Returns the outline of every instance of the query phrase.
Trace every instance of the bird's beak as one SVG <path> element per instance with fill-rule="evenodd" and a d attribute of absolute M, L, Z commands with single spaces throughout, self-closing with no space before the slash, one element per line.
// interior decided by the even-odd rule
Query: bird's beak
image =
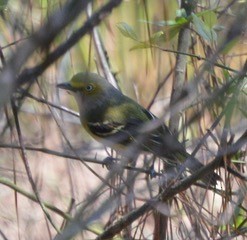
<path fill-rule="evenodd" d="M 57 87 L 63 89 L 70 91 L 74 91 L 77 90 L 73 87 L 71 85 L 69 82 L 67 82 L 63 83 L 57 84 Z"/>

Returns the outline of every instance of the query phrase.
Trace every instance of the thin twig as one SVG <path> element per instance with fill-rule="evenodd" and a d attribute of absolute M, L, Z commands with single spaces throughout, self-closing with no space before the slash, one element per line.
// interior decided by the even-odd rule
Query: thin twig
<path fill-rule="evenodd" d="M 0 183 L 6 186 L 7 186 L 17 192 L 31 200 L 38 203 L 38 200 L 36 196 L 26 191 L 19 187 L 15 184 L 7 179 L 2 177 L 0 177 Z M 70 220 L 71 218 L 71 216 L 59 209 L 55 206 L 51 204 L 46 202 L 42 202 L 43 205 L 47 208 L 51 210 L 56 213 L 62 217 L 67 220 Z"/>
<path fill-rule="evenodd" d="M 34 192 L 38 202 L 41 208 L 48 220 L 57 232 L 59 232 L 59 230 L 56 226 L 51 217 L 47 211 L 41 200 L 40 196 L 34 181 L 27 157 L 26 156 L 25 148 L 23 142 L 23 141 L 19 120 L 17 113 L 17 108 L 12 98 L 11 103 L 12 109 L 14 117 L 16 127 L 18 138 L 20 145 L 21 155 L 26 171 L 29 181 Z"/>

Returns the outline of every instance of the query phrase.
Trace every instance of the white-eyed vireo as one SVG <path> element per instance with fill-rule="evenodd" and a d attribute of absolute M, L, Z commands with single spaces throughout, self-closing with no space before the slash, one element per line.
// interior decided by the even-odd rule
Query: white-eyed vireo
<path fill-rule="evenodd" d="M 77 102 L 79 109 L 81 122 L 85 129 L 92 137 L 106 145 L 116 150 L 129 148 L 134 151 L 133 144 L 136 149 L 152 153 L 156 156 L 168 159 L 172 163 L 184 162 L 186 160 L 191 159 L 186 166 L 193 172 L 204 166 L 197 159 L 193 157 L 186 151 L 184 147 L 170 131 L 164 123 L 155 129 L 149 127 L 152 120 L 156 125 L 158 119 L 150 112 L 128 97 L 124 95 L 110 84 L 106 79 L 94 73 L 82 72 L 73 76 L 69 82 L 58 84 L 58 87 L 72 92 Z M 202 180 L 211 184 L 215 184 L 216 180 L 220 179 L 217 174 L 212 173 Z"/>

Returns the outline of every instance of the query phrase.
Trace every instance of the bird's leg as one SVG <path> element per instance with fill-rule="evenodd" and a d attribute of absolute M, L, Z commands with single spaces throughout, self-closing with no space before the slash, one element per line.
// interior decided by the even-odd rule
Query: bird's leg
<path fill-rule="evenodd" d="M 157 157 L 153 155 L 152 163 L 150 167 L 149 168 L 149 175 L 151 179 L 157 177 L 158 173 L 156 172 L 154 168 L 154 163 L 156 158 Z"/>
<path fill-rule="evenodd" d="M 102 164 L 103 168 L 104 166 L 109 170 L 111 170 L 113 166 L 117 160 L 116 158 L 109 156 L 107 157 L 104 159 L 103 158 Z"/>
<path fill-rule="evenodd" d="M 105 149 L 108 155 L 108 158 L 107 156 L 104 160 L 103 158 L 102 167 L 106 166 L 105 167 L 109 170 L 110 170 L 114 167 L 112 166 L 120 159 L 118 159 L 115 157 L 113 157 L 114 151 L 111 149 L 110 153 L 106 147 L 105 148 Z"/>
<path fill-rule="evenodd" d="M 184 168 L 179 167 L 177 163 L 178 162 L 173 161 L 170 159 L 168 159 L 162 158 L 163 162 L 163 167 L 161 171 L 162 175 L 162 185 L 165 187 L 167 187 L 173 184 L 179 179 L 181 175 L 184 171 Z"/>

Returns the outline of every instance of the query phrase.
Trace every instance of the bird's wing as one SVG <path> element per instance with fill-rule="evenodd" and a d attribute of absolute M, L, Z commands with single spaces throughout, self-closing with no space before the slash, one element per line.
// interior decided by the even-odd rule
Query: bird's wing
<path fill-rule="evenodd" d="M 128 145 L 132 143 L 137 144 L 140 149 L 144 151 L 150 152 L 158 156 L 173 159 L 178 158 L 174 154 L 183 153 L 180 155 L 184 155 L 186 151 L 183 146 L 170 131 L 167 126 L 163 124 L 155 129 L 148 130 L 145 126 L 152 124 L 152 121 L 158 121 L 158 118 L 149 111 L 138 105 L 134 104 L 133 105 L 131 101 L 127 112 L 124 112 L 124 115 L 129 117 L 122 118 L 124 117 L 110 117 L 103 115 L 102 116 L 87 122 L 87 127 L 92 134 L 99 140 L 108 145 L 114 146 L 115 144 L 124 146 Z M 110 108 L 114 114 L 118 113 L 121 109 L 121 105 L 116 106 Z"/>
<path fill-rule="evenodd" d="M 112 122 L 108 121 L 100 122 L 89 122 L 87 123 L 88 127 L 93 134 L 100 139 L 108 141 L 110 143 L 118 144 L 123 145 L 127 145 L 131 143 L 138 133 L 138 129 L 142 123 L 142 122 L 136 119 L 129 119 L 126 123 Z"/>
<path fill-rule="evenodd" d="M 97 118 L 95 112 L 90 113 L 86 122 L 87 127 L 89 132 L 93 133 L 94 137 L 101 141 L 103 140 L 106 145 L 114 146 L 114 143 L 125 146 L 133 142 L 133 141 L 139 134 L 139 130 L 142 125 L 146 122 L 150 121 L 153 117 L 150 113 L 131 99 L 124 97 L 124 99 L 120 98 L 121 101 L 112 102 L 115 104 L 107 104 L 98 111 Z"/>
<path fill-rule="evenodd" d="M 154 153 L 157 156 L 167 158 L 171 160 L 177 160 L 182 161 L 187 157 L 187 153 L 183 145 L 183 144 L 180 143 L 176 137 L 163 122 L 156 127 L 158 128 L 152 130 L 152 131 L 146 133 L 147 136 L 143 144 L 147 151 Z M 143 110 L 150 121 L 157 121 L 158 119 L 157 117 L 147 110 L 143 108 Z"/>

